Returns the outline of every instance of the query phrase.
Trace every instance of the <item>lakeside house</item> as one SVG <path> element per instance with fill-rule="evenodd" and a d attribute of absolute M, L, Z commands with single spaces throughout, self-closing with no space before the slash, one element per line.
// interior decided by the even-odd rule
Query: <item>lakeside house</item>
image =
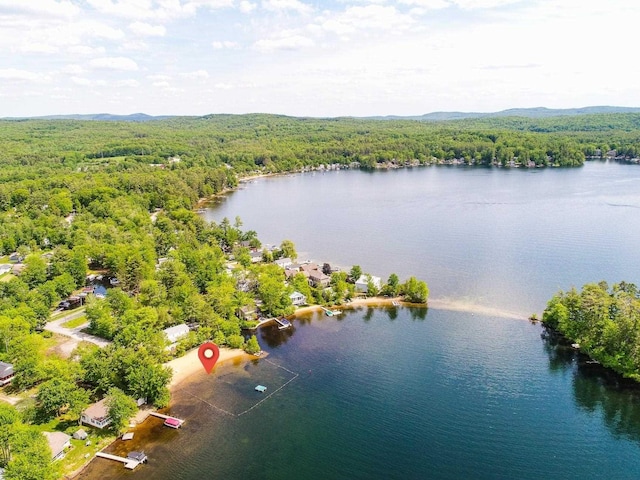
<path fill-rule="evenodd" d="M 13 364 L 5 362 L 0 361 L 0 386 L 6 385 L 10 383 L 15 375 Z"/>
<path fill-rule="evenodd" d="M 257 309 L 255 305 L 244 305 L 246 306 L 239 307 L 236 313 L 238 317 L 242 320 L 248 321 L 256 319 L 258 315 Z"/>
<path fill-rule="evenodd" d="M 368 293 L 368 288 L 369 282 L 372 282 L 376 289 L 380 290 L 382 286 L 382 281 L 380 277 L 369 275 L 364 273 L 355 283 L 355 287 L 356 291 L 363 293 Z"/>
<path fill-rule="evenodd" d="M 108 410 L 105 403 L 107 399 L 103 399 L 91 405 L 83 411 L 80 419 L 81 423 L 93 426 L 97 428 L 101 429 L 107 426 L 112 422 L 108 415 Z"/>
<path fill-rule="evenodd" d="M 63 458 L 66 452 L 71 446 L 70 441 L 72 437 L 62 432 L 43 432 L 43 434 L 46 438 L 50 449 L 52 454 L 52 462 Z"/>
<path fill-rule="evenodd" d="M 179 340 L 187 335 L 190 331 L 188 325 L 184 324 L 179 324 L 171 327 L 165 328 L 163 331 L 169 343 L 174 344 Z"/>
<path fill-rule="evenodd" d="M 299 306 L 307 304 L 307 301 L 306 296 L 301 293 L 297 291 L 292 292 L 289 296 L 294 306 Z"/>
<path fill-rule="evenodd" d="M 286 258 L 281 258 L 274 261 L 274 263 L 284 269 L 285 269 L 293 265 L 291 258 L 285 257 Z"/>

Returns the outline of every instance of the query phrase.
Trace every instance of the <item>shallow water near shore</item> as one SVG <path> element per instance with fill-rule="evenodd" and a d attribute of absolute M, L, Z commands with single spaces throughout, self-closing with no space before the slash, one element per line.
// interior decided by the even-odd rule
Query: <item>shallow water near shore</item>
<path fill-rule="evenodd" d="M 262 329 L 260 340 L 270 352 L 269 357 L 236 367 L 225 367 L 211 376 L 196 374 L 175 394 L 171 414 L 187 420 L 180 431 L 162 427 L 160 419 L 149 419 L 146 451 L 151 461 L 132 472 L 108 460 L 94 461 L 80 478 L 228 479 L 235 478 L 280 479 L 318 478 L 347 479 L 420 478 L 458 479 L 463 478 L 636 478 L 640 473 L 640 410 L 629 406 L 638 402 L 637 392 L 603 387 L 606 376 L 588 364 L 570 347 L 554 346 L 540 338 L 541 327 L 524 321 L 468 314 L 464 312 L 401 308 L 363 308 L 346 313 L 339 320 L 315 313 L 294 322 L 294 332 L 285 333 L 274 327 Z M 257 384 L 267 385 L 269 394 L 294 376 L 299 375 L 251 411 L 238 415 L 264 397 L 252 389 Z"/>

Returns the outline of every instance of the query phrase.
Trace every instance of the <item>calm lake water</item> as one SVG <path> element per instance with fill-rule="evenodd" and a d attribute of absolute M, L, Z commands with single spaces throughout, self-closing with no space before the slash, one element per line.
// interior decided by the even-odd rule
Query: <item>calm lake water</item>
<path fill-rule="evenodd" d="M 430 168 L 369 173 L 349 171 L 261 179 L 230 195 L 205 214 L 211 220 L 241 216 L 245 229 L 253 229 L 268 244 L 291 238 L 304 258 L 333 262 L 346 268 L 357 262 L 365 271 L 384 277 L 395 271 L 402 279 L 412 274 L 428 282 L 433 296 L 468 311 L 395 308 L 354 310 L 334 319 L 317 314 L 295 320 L 292 331 L 263 328 L 258 338 L 269 357 L 247 364 L 220 366 L 213 375 L 197 374 L 173 397 L 172 413 L 188 421 L 180 431 L 163 428 L 159 420 L 150 419 L 131 444 L 114 445 L 119 452 L 144 448 L 152 461 L 133 473 L 108 460 L 95 460 L 81 478 L 422 479 L 638 478 L 640 474 L 640 398 L 636 389 L 618 388 L 616 378 L 567 347 L 541 338 L 541 326 L 507 317 L 507 311 L 523 315 L 541 311 L 554 292 L 596 280 L 639 282 L 640 256 L 636 243 L 640 229 L 640 167 L 591 162 L 581 169 L 536 171 L 462 168 Z M 257 383 L 269 386 L 266 395 L 252 391 Z M 503 315 L 487 315 L 485 307 L 496 309 Z"/>

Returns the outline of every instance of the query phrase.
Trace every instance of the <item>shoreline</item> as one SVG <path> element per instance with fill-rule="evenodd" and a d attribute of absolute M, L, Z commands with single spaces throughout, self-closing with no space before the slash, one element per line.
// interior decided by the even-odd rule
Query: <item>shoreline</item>
<path fill-rule="evenodd" d="M 202 371 L 203 367 L 198 357 L 198 348 L 194 348 L 181 357 L 172 360 L 163 364 L 172 368 L 173 374 L 168 387 L 172 394 L 182 382 L 197 373 Z M 216 363 L 216 366 L 229 361 L 248 361 L 259 357 L 251 355 L 240 349 L 233 349 L 225 347 L 219 347 L 220 355 Z"/>

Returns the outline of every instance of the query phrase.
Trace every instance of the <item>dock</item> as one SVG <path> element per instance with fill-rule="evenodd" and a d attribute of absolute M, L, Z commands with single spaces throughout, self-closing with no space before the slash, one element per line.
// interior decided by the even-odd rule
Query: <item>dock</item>
<path fill-rule="evenodd" d="M 331 310 L 322 306 L 319 307 L 325 312 L 326 316 L 332 316 L 339 315 L 343 312 L 339 310 Z"/>
<path fill-rule="evenodd" d="M 282 318 L 281 319 L 277 318 L 276 317 L 275 321 L 279 326 L 278 328 L 282 330 L 283 329 L 289 328 L 292 326 L 291 322 L 286 319 Z"/>
<path fill-rule="evenodd" d="M 162 414 L 157 412 L 149 412 L 149 416 L 150 415 L 166 420 L 170 419 L 179 422 L 179 426 L 181 426 L 184 422 L 184 420 L 171 416 Z"/>
<path fill-rule="evenodd" d="M 125 468 L 132 470 L 136 468 L 141 462 L 135 459 L 122 457 L 106 453 L 101 452 L 97 452 L 96 455 L 98 457 L 116 461 L 123 463 Z"/>

